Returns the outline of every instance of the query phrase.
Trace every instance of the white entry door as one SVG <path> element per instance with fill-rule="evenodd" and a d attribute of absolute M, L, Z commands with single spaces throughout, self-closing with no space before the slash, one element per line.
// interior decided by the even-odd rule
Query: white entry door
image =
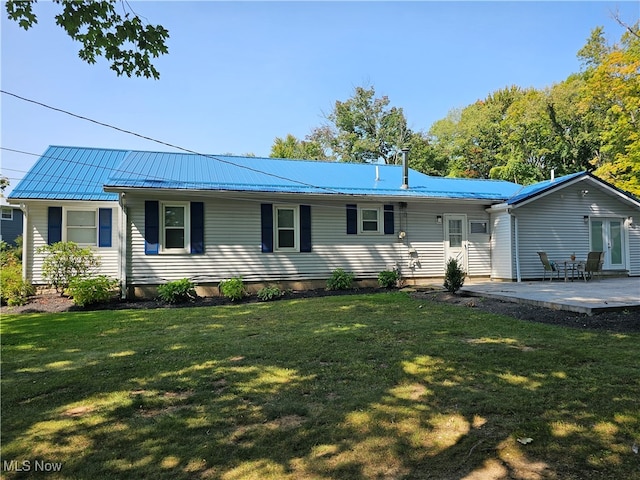
<path fill-rule="evenodd" d="M 460 266 L 468 273 L 467 262 L 467 226 L 466 215 L 444 215 L 444 235 L 445 265 L 451 257 L 458 260 Z"/>
<path fill-rule="evenodd" d="M 624 222 L 624 219 L 618 218 L 591 218 L 591 244 L 591 251 L 600 251 L 604 252 L 604 260 L 603 269 L 621 269 L 625 268 Z"/>

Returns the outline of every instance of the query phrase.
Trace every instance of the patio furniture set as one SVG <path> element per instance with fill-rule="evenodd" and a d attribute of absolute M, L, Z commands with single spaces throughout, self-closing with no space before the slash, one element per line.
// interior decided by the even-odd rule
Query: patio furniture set
<path fill-rule="evenodd" d="M 586 260 L 578 259 L 573 255 L 568 259 L 558 261 L 550 260 L 546 252 L 541 251 L 537 252 L 544 267 L 543 280 L 546 280 L 547 271 L 550 275 L 550 282 L 553 278 L 554 272 L 556 272 L 556 277 L 560 280 L 560 273 L 564 272 L 564 281 L 566 282 L 568 278 L 568 272 L 571 271 L 571 281 L 574 281 L 576 274 L 578 278 L 582 277 L 586 283 L 586 281 L 594 278 L 595 275 L 601 274 L 604 257 L 604 252 L 593 251 L 588 253 Z"/>

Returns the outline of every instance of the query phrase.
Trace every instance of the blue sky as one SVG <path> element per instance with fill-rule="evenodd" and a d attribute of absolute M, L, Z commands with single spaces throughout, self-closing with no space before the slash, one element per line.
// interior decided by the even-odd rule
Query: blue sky
<path fill-rule="evenodd" d="M 197 2 L 129 2 L 134 11 L 153 24 L 161 24 L 170 31 L 169 53 L 154 62 L 161 74 L 160 81 L 115 76 L 104 60 L 90 66 L 77 57 L 78 46 L 52 21 L 57 5 L 37 3 L 38 25 L 26 32 L 5 18 L 4 5 L 1 23 L 1 84 L 3 90 L 202 153 L 268 156 L 275 137 L 291 133 L 301 139 L 322 122 L 336 100 L 349 99 L 355 86 L 374 86 L 378 96 L 387 95 L 392 105 L 403 108 L 411 129 L 424 131 L 454 108 L 461 108 L 501 88 L 512 85 L 541 88 L 560 82 L 581 68 L 575 54 L 584 45 L 592 29 L 601 24 L 610 42 L 617 42 L 624 30 L 611 18 L 616 9 L 629 24 L 640 18 L 640 1 L 619 2 Z M 161 145 L 39 107 L 2 94 L 1 99 L 1 146 L 40 155 L 51 144 L 151 150 L 168 150 Z M 2 171 L 14 187 L 38 156 L 1 151 Z"/>

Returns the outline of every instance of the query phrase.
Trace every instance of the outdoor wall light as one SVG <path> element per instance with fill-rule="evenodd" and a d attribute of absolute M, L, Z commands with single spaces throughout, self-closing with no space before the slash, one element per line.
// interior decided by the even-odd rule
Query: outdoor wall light
<path fill-rule="evenodd" d="M 584 215 L 583 218 L 584 223 L 588 223 L 589 221 L 589 217 L 588 215 Z"/>
<path fill-rule="evenodd" d="M 590 192 L 586 189 L 585 189 L 581 191 L 582 196 L 585 196 Z"/>
<path fill-rule="evenodd" d="M 441 215 L 437 215 L 436 218 L 436 223 L 441 224 L 442 224 L 442 217 Z"/>
<path fill-rule="evenodd" d="M 400 231 L 399 234 L 398 238 L 400 239 L 404 239 L 406 235 L 407 234 L 403 231 Z"/>

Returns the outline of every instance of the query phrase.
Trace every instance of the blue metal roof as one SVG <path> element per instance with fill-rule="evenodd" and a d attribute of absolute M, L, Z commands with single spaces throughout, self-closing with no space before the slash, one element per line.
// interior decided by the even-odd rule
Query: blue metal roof
<path fill-rule="evenodd" d="M 409 180 L 410 189 L 401 189 L 402 177 L 402 167 L 397 165 L 385 165 L 342 163 L 249 157 L 132 151 L 106 182 L 106 188 L 115 190 L 131 188 L 150 188 L 233 191 L 362 195 L 504 200 L 520 189 L 520 185 L 504 181 L 432 177 L 410 169 Z"/>
<path fill-rule="evenodd" d="M 396 165 L 361 164 L 211 155 L 51 146 L 8 197 L 15 199 L 98 200 L 117 200 L 117 191 L 135 188 L 191 190 L 364 195 L 387 196 L 403 198 L 475 199 L 493 201 L 505 201 L 523 189 L 520 185 L 506 181 L 450 178 L 428 176 L 414 170 L 409 173 L 409 189 L 401 189 L 403 167 Z"/>
<path fill-rule="evenodd" d="M 583 176 L 588 173 L 583 171 L 556 178 L 552 180 L 547 180 L 523 187 L 515 195 L 508 199 L 507 203 L 511 205 L 520 203 L 557 187 L 578 177 Z"/>
<path fill-rule="evenodd" d="M 16 199 L 86 200 L 118 200 L 118 194 L 104 192 L 103 187 L 105 181 L 112 172 L 121 162 L 128 152 L 123 150 L 50 146 L 13 190 L 7 198 Z"/>

